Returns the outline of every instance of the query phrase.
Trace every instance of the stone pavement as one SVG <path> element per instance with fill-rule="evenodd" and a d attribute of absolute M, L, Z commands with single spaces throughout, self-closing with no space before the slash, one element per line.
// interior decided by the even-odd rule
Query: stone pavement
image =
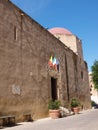
<path fill-rule="evenodd" d="M 80 114 L 70 116 L 63 118 L 55 119 L 47 118 L 39 120 L 32 122 L 26 122 L 20 123 L 16 126 L 12 127 L 8 127 L 4 129 L 9 130 L 98 130 L 98 109 L 94 109 L 93 111 L 92 109 L 90 110 L 80 112 Z"/>

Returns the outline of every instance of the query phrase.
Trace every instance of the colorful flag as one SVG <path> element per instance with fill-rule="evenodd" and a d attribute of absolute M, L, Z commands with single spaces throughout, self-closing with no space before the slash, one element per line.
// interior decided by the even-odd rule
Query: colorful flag
<path fill-rule="evenodd" d="M 59 60 L 57 58 L 56 62 L 58 72 L 59 70 Z"/>
<path fill-rule="evenodd" d="M 55 68 L 54 69 L 59 71 L 59 63 L 58 58 L 57 60 L 55 56 L 53 56 L 55 57 L 51 56 L 48 63 L 51 68 Z"/>
<path fill-rule="evenodd" d="M 53 62 L 53 66 L 55 70 L 57 70 L 56 59 L 55 55 L 53 59 L 53 60 L 52 64 Z"/>
<path fill-rule="evenodd" d="M 49 60 L 49 63 L 48 63 L 50 67 L 53 67 L 53 62 L 52 64 L 53 59 L 52 55 Z"/>

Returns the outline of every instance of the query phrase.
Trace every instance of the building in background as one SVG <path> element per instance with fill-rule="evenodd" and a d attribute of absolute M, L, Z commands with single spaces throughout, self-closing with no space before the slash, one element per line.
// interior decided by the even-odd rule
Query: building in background
<path fill-rule="evenodd" d="M 61 100 L 62 104 L 70 103 L 71 98 L 76 97 L 80 99 L 81 103 L 85 109 L 89 109 L 91 106 L 89 86 L 88 72 L 87 63 L 84 61 L 82 51 L 82 45 L 81 40 L 74 35 L 69 31 L 63 28 L 57 28 L 53 30 L 58 31 L 58 34 L 56 33 L 54 34 L 52 30 L 47 30 L 17 7 L 13 3 L 8 0 L 0 0 L 0 115 L 11 115 L 13 114 L 17 116 L 17 121 L 22 121 L 24 113 L 30 113 L 34 119 L 42 118 L 48 116 L 48 110 L 47 106 L 50 99 L 57 99 Z M 57 38 L 53 35 L 58 35 Z"/>
<path fill-rule="evenodd" d="M 91 100 L 98 104 L 98 89 L 97 91 L 94 87 L 94 84 L 92 78 L 92 74 L 93 73 L 89 72 L 89 80 L 90 88 Z"/>

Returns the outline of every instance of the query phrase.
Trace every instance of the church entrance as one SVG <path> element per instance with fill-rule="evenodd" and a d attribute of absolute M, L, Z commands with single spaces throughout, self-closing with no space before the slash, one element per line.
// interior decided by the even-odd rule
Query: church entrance
<path fill-rule="evenodd" d="M 52 77 L 51 78 L 51 95 L 53 100 L 56 100 L 57 98 L 57 79 L 56 79 Z"/>

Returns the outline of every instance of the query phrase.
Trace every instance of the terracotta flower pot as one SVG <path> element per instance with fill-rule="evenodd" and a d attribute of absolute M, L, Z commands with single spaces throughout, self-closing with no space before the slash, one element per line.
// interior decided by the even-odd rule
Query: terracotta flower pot
<path fill-rule="evenodd" d="M 74 106 L 73 111 L 75 114 L 79 114 L 80 108 L 79 107 L 75 107 Z"/>
<path fill-rule="evenodd" d="M 60 117 L 60 110 L 59 109 L 57 110 L 49 110 L 49 115 L 52 119 L 56 119 Z"/>

